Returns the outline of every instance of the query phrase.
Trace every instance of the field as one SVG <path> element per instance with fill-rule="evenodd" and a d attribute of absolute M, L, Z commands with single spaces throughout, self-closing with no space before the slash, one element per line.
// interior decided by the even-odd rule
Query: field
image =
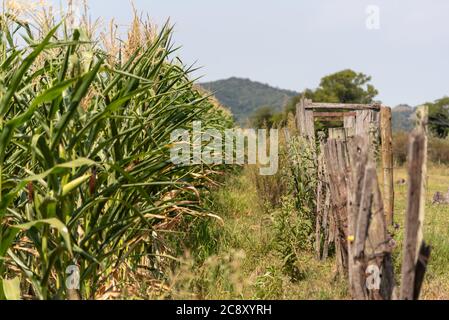
<path fill-rule="evenodd" d="M 213 208 L 224 220 L 224 225 L 218 224 L 208 225 L 208 232 L 212 232 L 218 241 L 214 248 L 202 252 L 208 262 L 199 270 L 192 268 L 187 278 L 189 282 L 202 282 L 200 289 L 201 295 L 195 295 L 194 290 L 179 296 L 185 298 L 222 299 L 312 299 L 350 299 L 346 279 L 337 276 L 334 259 L 330 258 L 324 263 L 316 260 L 312 253 L 304 251 L 295 262 L 302 272 L 302 278 L 298 281 L 291 281 L 290 277 L 283 272 L 283 261 L 276 249 L 276 237 L 273 218 L 275 211 L 268 212 L 257 196 L 257 191 L 249 169 L 245 169 L 242 174 L 230 177 L 223 187 L 212 192 Z M 449 258 L 449 206 L 431 204 L 433 195 L 437 191 L 445 191 L 449 186 L 449 168 L 440 166 L 430 166 L 428 173 L 428 182 L 425 227 L 425 240 L 432 245 L 432 254 L 422 292 L 421 299 L 449 299 Z M 403 236 L 405 205 L 407 185 L 395 185 L 396 200 L 395 205 L 395 220 L 399 227 L 395 232 L 395 238 L 400 245 Z M 399 245 L 394 252 L 396 272 L 401 273 L 399 264 L 402 249 Z M 395 169 L 395 181 L 402 178 L 407 179 L 407 170 L 401 167 Z M 219 275 L 213 273 L 212 261 L 220 261 L 221 267 L 227 270 Z"/>
<path fill-rule="evenodd" d="M 449 186 L 449 168 L 442 166 L 429 166 L 428 171 L 428 180 L 425 223 L 424 232 L 424 238 L 432 247 L 431 257 L 422 293 L 422 299 L 449 299 L 449 271 L 447 267 L 449 264 L 449 206 L 445 205 L 433 205 L 432 200 L 434 193 L 438 191 L 442 192 L 446 192 Z M 401 231 L 403 230 L 405 209 L 406 205 L 405 201 L 406 197 L 407 187 L 395 185 L 396 198 L 395 205 L 396 222 L 401 225 Z M 402 178 L 406 179 L 407 175 L 405 168 L 395 169 L 395 181 Z M 402 232 L 399 232 L 397 238 L 400 241 L 402 237 Z"/>
<path fill-rule="evenodd" d="M 222 161 L 222 146 L 217 147 L 220 161 L 208 161 L 216 156 L 213 144 L 236 124 L 231 113 L 210 93 L 199 86 L 193 76 L 194 68 L 183 64 L 172 41 L 173 27 L 167 23 L 159 28 L 135 14 L 126 38 L 119 40 L 117 27 L 112 21 L 109 30 L 103 32 L 89 19 L 88 6 L 79 24 L 74 25 L 75 12 L 70 9 L 59 18 L 45 8 L 38 14 L 11 1 L 0 14 L 0 300 L 99 299 L 351 299 L 347 277 L 342 276 L 344 258 L 335 259 L 349 240 L 368 247 L 378 240 L 375 250 L 363 248 L 354 263 L 388 262 L 390 239 L 386 236 L 377 189 L 366 194 L 359 221 L 366 217 L 362 233 L 347 234 L 347 198 L 334 200 L 335 194 L 317 191 L 324 174 L 313 143 L 308 143 L 314 132 L 307 136 L 298 132 L 299 115 L 286 108 L 277 122 L 261 121 L 259 127 L 278 126 L 279 131 L 279 172 L 270 176 L 258 175 L 261 164 L 241 167 Z M 435 191 L 446 192 L 449 186 L 449 167 L 429 166 L 426 199 L 425 239 L 433 249 L 422 292 L 423 299 L 449 299 L 449 206 L 431 204 Z M 395 275 L 400 274 L 407 192 L 407 184 L 396 184 L 395 219 L 398 227 L 390 230 L 397 244 L 393 252 Z M 315 248 L 329 244 L 328 259 L 319 262 L 315 255 Z M 369 81 L 369 77 L 347 70 L 337 75 Z M 338 181 L 327 179 L 333 192 L 346 184 L 346 176 Z M 364 179 L 363 192 L 375 176 L 375 165 L 370 163 L 369 177 Z M 406 168 L 395 169 L 395 180 L 408 179 Z M 326 198 L 330 214 L 323 215 L 322 198 Z M 200 137 L 191 131 L 199 122 L 202 129 Z M 327 171 L 333 178 L 337 171 L 329 165 Z M 442 148 L 431 148 L 430 154 L 440 153 Z M 377 93 L 369 86 L 368 98 Z M 368 240 L 363 236 L 376 227 Z M 402 143 L 405 162 L 407 143 Z M 321 88 L 317 99 L 325 100 Z M 270 154 L 272 138 L 278 135 L 270 132 Z M 326 159 L 327 166 L 337 157 Z M 316 136 L 325 139 L 322 131 Z"/>

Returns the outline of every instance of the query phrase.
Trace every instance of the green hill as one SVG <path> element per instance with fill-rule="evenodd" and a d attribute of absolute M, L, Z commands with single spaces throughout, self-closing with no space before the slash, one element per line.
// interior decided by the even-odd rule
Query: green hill
<path fill-rule="evenodd" d="M 288 90 L 278 89 L 262 83 L 240 78 L 233 77 L 228 79 L 205 83 L 200 84 L 202 87 L 214 93 L 217 98 L 220 102 L 231 110 L 234 115 L 237 122 L 244 123 L 252 113 L 262 106 L 266 106 L 270 107 L 275 111 L 281 111 L 287 102 L 299 93 Z"/>
<path fill-rule="evenodd" d="M 214 93 L 219 102 L 231 110 L 237 122 L 243 124 L 259 108 L 265 106 L 270 107 L 275 112 L 281 111 L 284 107 L 293 97 L 298 96 L 298 92 L 276 88 L 269 85 L 247 79 L 233 77 L 228 79 L 204 83 L 200 84 L 205 89 Z M 415 112 L 415 108 L 405 104 L 396 106 L 392 111 L 392 124 L 394 132 L 403 131 L 410 132 L 413 128 L 413 116 Z"/>

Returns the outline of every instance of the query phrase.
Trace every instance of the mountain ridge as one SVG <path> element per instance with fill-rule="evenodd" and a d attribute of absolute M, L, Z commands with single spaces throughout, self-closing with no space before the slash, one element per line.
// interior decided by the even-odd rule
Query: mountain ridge
<path fill-rule="evenodd" d="M 252 80 L 248 78 L 231 77 L 226 79 L 200 83 L 200 86 L 214 94 L 218 101 L 232 112 L 237 123 L 244 124 L 253 114 L 257 110 L 262 107 L 271 107 L 274 113 L 283 111 L 287 103 L 294 97 L 299 95 L 299 92 L 278 88 L 262 82 Z M 413 118 L 416 108 L 406 104 L 400 104 L 392 109 L 392 121 L 393 131 L 411 131 L 413 128 Z"/>
<path fill-rule="evenodd" d="M 272 108 L 274 112 L 282 111 L 284 107 L 290 99 L 300 93 L 290 90 L 282 89 L 260 82 L 245 78 L 231 77 L 226 79 L 208 82 L 200 83 L 200 86 L 213 93 L 222 104 L 230 109 L 238 123 L 244 123 L 259 107 L 268 107 Z"/>

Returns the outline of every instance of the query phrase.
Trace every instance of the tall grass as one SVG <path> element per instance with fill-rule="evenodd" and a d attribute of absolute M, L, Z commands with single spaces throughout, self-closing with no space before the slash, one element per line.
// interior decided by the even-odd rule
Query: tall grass
<path fill-rule="evenodd" d="M 191 69 L 187 68 L 176 58 L 171 39 L 172 29 L 167 24 L 156 33 L 154 28 L 135 19 L 128 39 L 113 50 L 100 43 L 88 21 L 78 28 L 72 28 L 66 19 L 56 24 L 54 18 L 44 20 L 45 24 L 23 20 L 16 12 L 4 8 L 0 18 L 0 282 L 0 298 L 16 297 L 45 299 L 67 297 L 70 293 L 65 285 L 67 266 L 76 265 L 80 268 L 80 290 L 74 294 L 83 298 L 96 298 L 120 289 L 117 284 L 129 274 L 141 270 L 148 276 L 160 278 L 171 264 L 170 249 L 165 242 L 165 235 L 180 226 L 185 216 L 205 216 L 201 206 L 201 189 L 213 178 L 214 170 L 203 165 L 182 167 L 173 165 L 169 159 L 171 143 L 170 134 L 174 129 L 189 128 L 193 120 L 201 120 L 203 129 L 222 129 L 230 125 L 230 118 L 205 95 L 197 90 L 190 79 Z M 116 40 L 112 35 L 109 45 Z"/>

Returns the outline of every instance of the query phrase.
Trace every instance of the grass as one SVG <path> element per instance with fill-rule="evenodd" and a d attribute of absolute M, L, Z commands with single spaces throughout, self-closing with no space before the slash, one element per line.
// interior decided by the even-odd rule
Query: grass
<path fill-rule="evenodd" d="M 198 253 L 198 248 L 190 248 L 191 252 L 186 261 L 190 261 L 189 270 L 183 269 L 184 275 L 189 274 L 184 279 L 176 279 L 184 283 L 183 288 L 188 290 L 175 297 L 198 299 L 281 299 L 320 300 L 350 299 L 346 280 L 336 276 L 335 261 L 331 258 L 325 262 L 317 261 L 311 252 L 303 252 L 296 261 L 297 266 L 301 269 L 303 277 L 298 281 L 294 281 L 284 272 L 282 258 L 276 250 L 274 220 L 277 210 L 267 210 L 258 197 L 254 180 L 249 169 L 245 169 L 242 173 L 228 177 L 223 187 L 218 188 L 211 193 L 211 209 L 224 219 L 224 225 L 217 222 L 203 224 L 201 238 L 206 233 L 214 244 L 207 248 L 201 247 L 202 252 Z M 432 245 L 432 254 L 422 291 L 421 299 L 449 299 L 449 223 L 449 206 L 430 204 L 435 191 L 445 191 L 449 186 L 449 167 L 431 166 L 428 171 L 428 182 L 424 236 L 426 241 Z M 395 203 L 395 221 L 401 226 L 394 235 L 399 245 L 394 252 L 396 275 L 400 274 L 400 265 L 402 248 L 400 244 L 403 238 L 404 218 L 406 207 L 407 186 L 395 185 L 396 198 Z M 396 168 L 395 173 L 395 181 L 402 178 L 407 179 L 407 172 L 405 168 Z M 225 272 L 213 275 L 211 269 L 216 268 L 218 261 Z M 186 278 L 191 283 L 202 283 L 198 286 L 185 286 Z M 192 262 L 192 256 L 202 256 L 202 261 Z"/>
<path fill-rule="evenodd" d="M 275 238 L 274 218 L 276 211 L 268 212 L 260 202 L 256 192 L 256 188 L 250 170 L 246 169 L 241 174 L 229 177 L 224 186 L 213 191 L 211 195 L 211 209 L 224 219 L 224 226 L 217 222 L 213 222 L 207 226 L 208 232 L 213 234 L 218 244 L 208 251 L 210 255 L 205 262 L 191 263 L 192 256 L 204 256 L 204 252 L 198 253 L 198 248 L 190 248 L 191 252 L 185 265 L 190 265 L 189 270 L 183 269 L 184 279 L 177 278 L 174 282 L 179 281 L 184 283 L 178 285 L 184 289 L 188 287 L 190 291 L 177 292 L 175 298 L 228 299 L 284 299 L 288 300 L 303 299 L 348 299 L 347 285 L 345 281 L 336 276 L 335 262 L 331 259 L 323 263 L 315 259 L 312 253 L 305 252 L 296 263 L 302 271 L 303 277 L 301 281 L 292 282 L 289 275 L 285 274 L 283 270 L 283 260 L 276 249 Z M 213 261 L 220 261 L 222 269 L 227 270 L 218 276 L 211 277 L 211 270 L 204 271 L 204 268 L 215 267 Z M 192 283 L 202 282 L 202 286 L 191 286 Z M 230 255 L 237 259 L 233 264 Z M 176 288 L 176 283 L 171 285 Z"/>
<path fill-rule="evenodd" d="M 432 246 L 432 250 L 431 257 L 421 295 L 421 299 L 449 299 L 449 271 L 447 267 L 449 266 L 449 206 L 445 205 L 433 205 L 432 200 L 433 194 L 438 191 L 446 192 L 449 186 L 449 167 L 445 166 L 429 166 L 428 171 L 428 175 L 426 201 L 426 213 L 424 225 L 424 240 Z M 401 225 L 396 239 L 400 242 L 403 237 L 403 233 L 406 205 L 407 185 L 403 186 L 395 185 L 395 222 Z M 395 170 L 395 181 L 402 178 L 407 180 L 407 171 L 403 168 L 399 168 Z M 395 255 L 398 259 L 401 253 L 401 246 L 395 250 Z M 398 263 L 396 263 L 398 269 Z"/>

